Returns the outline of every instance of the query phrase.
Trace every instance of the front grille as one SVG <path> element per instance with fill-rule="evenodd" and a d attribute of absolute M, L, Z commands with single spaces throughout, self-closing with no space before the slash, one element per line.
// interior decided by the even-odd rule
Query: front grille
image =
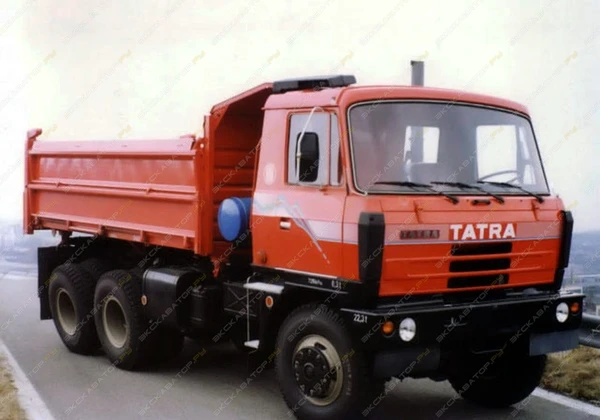
<path fill-rule="evenodd" d="M 465 260 L 451 261 L 449 265 L 449 272 L 454 273 L 467 272 L 471 273 L 498 270 L 506 270 L 510 268 L 511 260 L 508 256 L 500 258 L 493 258 L 473 260 Z M 499 243 L 473 243 L 459 244 L 452 246 L 451 253 L 452 257 L 469 256 L 477 256 L 507 254 L 512 252 L 512 242 L 501 242 Z M 508 283 L 508 274 L 496 275 L 483 274 L 479 276 L 462 276 L 450 277 L 447 284 L 449 289 L 456 288 L 491 286 Z"/>
<path fill-rule="evenodd" d="M 449 268 L 449 272 L 462 272 L 485 271 L 492 270 L 509 269 L 511 260 L 509 258 L 500 258 L 496 259 L 472 260 L 455 261 L 451 262 Z"/>
<path fill-rule="evenodd" d="M 453 277 L 448 280 L 448 288 L 450 289 L 472 287 L 477 287 L 507 284 L 509 279 L 508 274 L 501 274 L 499 275 L 485 275 L 481 276 L 459 277 Z"/>
<path fill-rule="evenodd" d="M 512 250 L 512 242 L 502 242 L 500 243 L 467 243 L 459 244 L 452 246 L 451 253 L 452 256 L 472 256 L 476 255 L 499 254 L 510 253 Z"/>

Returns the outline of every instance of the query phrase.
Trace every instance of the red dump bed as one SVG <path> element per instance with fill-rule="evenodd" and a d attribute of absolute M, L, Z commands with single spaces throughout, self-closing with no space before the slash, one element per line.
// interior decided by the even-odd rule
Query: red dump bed
<path fill-rule="evenodd" d="M 196 139 L 192 136 L 169 140 L 119 140 L 72 142 L 35 140 L 42 130 L 31 130 L 28 134 L 25 161 L 24 231 L 30 233 L 37 229 L 51 229 L 95 234 L 142 243 L 190 250 L 203 255 L 222 252 L 230 245 L 221 238 L 216 222 L 218 205 L 227 197 L 251 197 L 254 178 L 254 169 L 263 120 L 263 105 L 272 91 L 271 84 L 264 84 L 214 106 L 204 122 L 205 137 Z"/>
<path fill-rule="evenodd" d="M 203 188 L 203 153 L 201 140 L 197 142 L 192 138 L 182 138 L 177 140 L 111 141 L 81 142 L 29 141 L 27 156 L 24 227 L 28 233 L 41 228 L 82 232 L 152 244 L 201 251 L 199 221 L 203 210 L 205 196 Z"/>

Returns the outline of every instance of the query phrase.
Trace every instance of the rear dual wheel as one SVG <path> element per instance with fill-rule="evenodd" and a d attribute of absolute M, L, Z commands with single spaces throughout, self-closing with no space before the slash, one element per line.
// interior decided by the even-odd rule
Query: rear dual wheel
<path fill-rule="evenodd" d="M 100 342 L 97 336 L 96 327 L 94 320 L 94 294 L 95 286 L 102 273 L 107 269 L 104 262 L 96 258 L 91 258 L 78 263 L 66 263 L 59 266 L 54 270 L 50 278 L 49 291 L 49 298 L 50 310 L 57 330 L 65 346 L 72 352 L 85 355 L 95 352 L 100 346 Z"/>
<path fill-rule="evenodd" d="M 60 337 L 67 348 L 74 353 L 83 354 L 93 353 L 100 345 L 96 332 L 93 313 L 94 307 L 94 290 L 95 278 L 78 264 L 63 264 L 55 269 L 50 277 L 49 292 L 49 301 L 51 314 Z"/>
<path fill-rule="evenodd" d="M 174 357 L 179 353 L 183 345 L 183 336 L 177 331 L 173 331 L 157 327 L 153 328 L 151 321 L 145 317 L 141 303 L 141 278 L 132 272 L 124 270 L 114 270 L 103 274 L 96 287 L 94 299 L 95 304 L 99 309 L 95 315 L 95 322 L 101 344 L 108 358 L 113 364 L 122 369 L 131 370 L 150 364 L 162 362 Z"/>
<path fill-rule="evenodd" d="M 139 366 L 164 362 L 176 356 L 183 346 L 184 336 L 179 332 L 158 327 L 150 329 L 151 323 L 144 315 L 141 305 L 141 278 L 133 273 L 123 270 L 106 271 L 106 264 L 101 260 L 92 258 L 77 264 L 64 264 L 56 268 L 50 277 L 49 294 L 50 310 L 58 333 L 66 347 L 72 352 L 87 355 L 102 347 L 111 362 L 124 369 L 133 369 Z"/>

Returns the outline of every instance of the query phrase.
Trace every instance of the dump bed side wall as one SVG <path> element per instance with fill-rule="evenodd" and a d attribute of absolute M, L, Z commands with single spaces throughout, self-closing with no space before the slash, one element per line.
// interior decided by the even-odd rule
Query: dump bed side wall
<path fill-rule="evenodd" d="M 162 246 L 193 250 L 198 253 L 209 253 L 212 246 L 212 233 L 208 244 L 200 244 L 199 221 L 206 201 L 211 200 L 209 191 L 204 195 L 202 178 L 211 176 L 210 165 L 202 165 L 203 154 L 191 137 L 164 141 L 48 142 L 44 141 L 29 141 L 26 156 L 26 184 L 24 210 L 25 230 L 38 229 L 52 229 L 99 234 L 109 237 Z M 196 173 L 201 167 L 203 174 Z"/>
<path fill-rule="evenodd" d="M 212 144 L 214 156 L 214 182 L 211 186 L 213 196 L 212 203 L 213 218 L 208 222 L 213 225 L 213 240 L 215 256 L 217 259 L 222 258 L 223 254 L 230 252 L 231 243 L 224 239 L 219 229 L 217 217 L 219 207 L 223 200 L 230 197 L 252 197 L 253 189 L 255 164 L 259 150 L 259 142 L 262 124 L 262 115 L 257 116 L 235 115 L 226 116 L 210 138 L 216 139 Z"/>
<path fill-rule="evenodd" d="M 207 160 L 212 163 L 214 170 L 212 181 L 206 188 L 212 193 L 211 206 L 204 213 L 203 223 L 213 226 L 212 235 L 213 255 L 217 262 L 223 262 L 232 252 L 246 254 L 250 253 L 251 249 L 239 244 L 227 241 L 222 237 L 217 221 L 218 209 L 223 200 L 230 197 L 252 197 L 254 187 L 256 163 L 258 158 L 264 115 L 263 107 L 267 99 L 272 92 L 271 84 L 260 85 L 214 106 L 205 121 L 205 136 L 211 141 L 206 144 Z"/>

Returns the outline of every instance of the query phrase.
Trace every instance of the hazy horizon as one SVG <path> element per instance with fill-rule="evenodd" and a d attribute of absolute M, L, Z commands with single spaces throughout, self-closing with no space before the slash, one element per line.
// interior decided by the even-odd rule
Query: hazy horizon
<path fill-rule="evenodd" d="M 45 2 L 41 0 L 8 1 L 0 15 L 0 152 L 3 161 L 0 171 L 1 219 L 13 221 L 21 220 L 23 181 L 23 154 L 26 130 L 36 127 L 44 128 L 42 140 L 172 138 L 188 132 L 200 133 L 203 119 L 212 105 L 263 82 L 289 77 L 334 73 L 356 74 L 359 84 L 409 84 L 410 78 L 409 60 L 424 59 L 426 63 L 425 85 L 465 90 L 507 98 L 525 104 L 530 110 L 548 178 L 554 189 L 574 211 L 576 231 L 599 231 L 600 221 L 595 215 L 600 205 L 598 186 L 600 179 L 600 144 L 593 136 L 600 128 L 600 60 L 600 3 L 590 0 L 574 3 L 566 0 L 500 1 L 463 0 L 451 2 L 409 0 L 380 2 L 376 8 L 339 0 L 279 2 L 227 0 L 203 3 L 191 0 L 158 1 L 112 0 Z"/>

